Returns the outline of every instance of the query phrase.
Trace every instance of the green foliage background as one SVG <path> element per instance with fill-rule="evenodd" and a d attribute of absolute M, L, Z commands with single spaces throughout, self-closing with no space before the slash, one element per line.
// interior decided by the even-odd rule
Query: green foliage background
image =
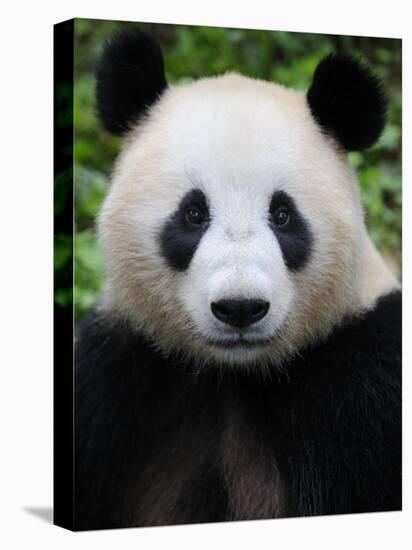
<path fill-rule="evenodd" d="M 322 57 L 333 51 L 346 52 L 363 57 L 383 79 L 390 98 L 389 122 L 379 143 L 366 153 L 352 153 L 351 158 L 357 170 L 371 235 L 381 251 L 391 259 L 396 269 L 400 270 L 401 248 L 401 40 L 250 30 L 152 24 L 138 24 L 157 37 L 163 47 L 168 81 L 172 83 L 186 82 L 204 76 L 214 75 L 227 71 L 235 71 L 254 77 L 275 81 L 300 89 L 308 88 L 315 67 Z M 105 40 L 112 32 L 131 24 L 122 22 L 91 20 L 75 20 L 75 93 L 74 97 L 75 153 L 75 308 L 77 319 L 95 303 L 102 285 L 102 263 L 94 232 L 94 221 L 106 192 L 113 162 L 121 142 L 104 131 L 95 116 L 94 79 L 94 67 Z M 71 258 L 69 238 L 62 237 L 61 244 L 57 246 L 56 270 L 63 270 Z M 64 305 L 65 296 L 62 292 L 57 298 Z"/>

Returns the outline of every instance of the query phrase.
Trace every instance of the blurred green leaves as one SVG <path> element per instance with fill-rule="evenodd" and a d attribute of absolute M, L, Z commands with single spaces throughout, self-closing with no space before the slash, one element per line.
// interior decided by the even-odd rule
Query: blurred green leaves
<path fill-rule="evenodd" d="M 378 247 L 400 267 L 401 253 L 401 44 L 400 40 L 237 29 L 226 29 L 215 27 L 191 27 L 183 25 L 138 24 L 157 37 L 165 53 L 167 77 L 170 82 L 177 83 L 234 70 L 253 77 L 277 81 L 285 85 L 304 90 L 309 85 L 314 69 L 321 58 L 333 51 L 343 51 L 364 58 L 383 79 L 390 101 L 389 122 L 379 143 L 366 153 L 352 153 L 350 157 L 358 175 L 370 233 Z M 75 87 L 74 100 L 75 140 L 74 144 L 75 160 L 75 301 L 76 315 L 80 316 L 95 303 L 102 286 L 102 263 L 94 232 L 95 220 L 107 190 L 109 177 L 120 143 L 102 129 L 95 115 L 94 80 L 94 68 L 105 39 L 115 30 L 136 24 L 123 22 L 78 19 L 75 23 Z M 59 235 L 55 262 L 64 263 L 70 241 Z"/>
<path fill-rule="evenodd" d="M 79 316 L 93 306 L 97 299 L 101 288 L 102 280 L 102 262 L 100 250 L 97 244 L 94 228 L 96 218 L 107 190 L 107 176 L 95 169 L 78 166 L 76 161 L 75 172 L 75 224 L 76 230 L 74 244 L 75 276 L 75 288 L 74 295 L 76 316 Z"/>

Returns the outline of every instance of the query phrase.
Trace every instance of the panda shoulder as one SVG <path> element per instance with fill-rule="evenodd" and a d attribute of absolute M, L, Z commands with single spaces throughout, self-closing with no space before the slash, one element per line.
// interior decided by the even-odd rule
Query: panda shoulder
<path fill-rule="evenodd" d="M 323 365 L 335 364 L 343 376 L 351 372 L 356 380 L 364 379 L 369 381 L 384 382 L 386 378 L 394 380 L 399 378 L 401 370 L 402 324 L 402 296 L 401 291 L 397 289 L 379 297 L 371 308 L 355 316 L 349 317 L 335 330 L 325 343 L 319 346 L 314 352 L 312 358 L 320 361 Z"/>
<path fill-rule="evenodd" d="M 402 325 L 402 294 L 400 289 L 396 289 L 377 298 L 374 304 L 371 308 L 344 324 L 341 337 L 344 342 L 348 345 L 356 344 L 357 348 L 366 352 L 376 350 L 379 354 L 381 358 L 391 362 L 400 358 Z"/>
<path fill-rule="evenodd" d="M 150 370 L 163 368 L 163 360 L 159 353 L 155 351 L 147 340 L 143 336 L 133 329 L 128 321 L 111 312 L 105 312 L 95 309 L 81 320 L 75 335 L 75 353 L 76 383 L 77 393 L 81 392 L 82 387 L 87 386 L 88 390 L 92 387 L 96 388 L 104 386 L 108 387 L 113 383 L 118 384 L 118 380 L 128 380 L 128 387 L 132 386 L 134 381 L 140 385 L 144 379 L 149 377 Z"/>

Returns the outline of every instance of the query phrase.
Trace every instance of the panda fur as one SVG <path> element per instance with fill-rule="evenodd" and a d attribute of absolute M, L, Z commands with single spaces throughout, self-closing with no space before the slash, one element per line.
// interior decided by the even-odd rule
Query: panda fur
<path fill-rule="evenodd" d="M 116 35 L 107 43 L 97 70 L 97 110 L 106 129 L 125 138 L 114 170 L 111 187 L 99 218 L 99 236 L 106 267 L 106 285 L 100 303 L 80 325 L 76 340 L 75 405 L 75 529 L 162 525 L 394 510 L 401 509 L 401 294 L 399 285 L 385 265 L 366 232 L 357 182 L 347 158 L 347 151 L 367 148 L 378 139 L 385 124 L 386 99 L 378 80 L 361 62 L 342 55 L 331 55 L 319 64 L 307 94 L 231 73 L 175 87 L 167 85 L 160 48 L 155 41 L 138 29 Z M 260 320 L 249 322 L 258 310 Z"/>

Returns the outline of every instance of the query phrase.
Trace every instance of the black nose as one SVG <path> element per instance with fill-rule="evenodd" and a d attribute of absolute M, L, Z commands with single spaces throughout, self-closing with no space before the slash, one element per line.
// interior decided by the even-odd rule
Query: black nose
<path fill-rule="evenodd" d="M 263 300 L 245 299 L 225 299 L 216 302 L 212 302 L 211 307 L 212 312 L 217 319 L 225 323 L 239 328 L 248 326 L 259 321 L 261 319 L 266 315 L 269 309 L 269 303 Z"/>

